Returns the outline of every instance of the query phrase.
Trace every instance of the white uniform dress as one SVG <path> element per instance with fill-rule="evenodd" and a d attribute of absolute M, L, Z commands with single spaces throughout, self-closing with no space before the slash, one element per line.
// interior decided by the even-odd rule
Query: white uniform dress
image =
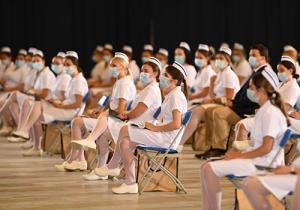
<path fill-rule="evenodd" d="M 66 92 L 68 89 L 70 82 L 72 79 L 73 78 L 69 75 L 65 73 L 61 73 L 63 74 L 59 74 L 56 78 L 55 87 L 53 90 L 52 95 L 52 99 L 59 99 L 60 95 L 62 91 Z"/>
<path fill-rule="evenodd" d="M 242 86 L 243 86 L 245 82 L 249 79 L 253 72 L 253 71 L 250 65 L 246 59 L 242 59 L 236 66 L 234 69 L 234 70 L 237 75 L 245 78 L 242 84 L 239 85 Z"/>
<path fill-rule="evenodd" d="M 49 123 L 55 121 L 68 121 L 74 118 L 78 113 L 84 109 L 85 105 L 84 103 L 80 108 L 74 109 L 67 109 L 57 108 L 55 107 L 51 104 L 45 101 L 42 101 L 42 108 L 44 120 L 44 123 Z M 82 73 L 80 73 L 74 77 L 71 81 L 67 91 L 65 95 L 65 100 L 61 103 L 64 105 L 73 104 L 76 100 L 76 95 L 80 95 L 84 98 L 88 92 L 88 87 L 86 79 L 83 77 Z"/>
<path fill-rule="evenodd" d="M 112 78 L 109 71 L 109 66 L 105 66 L 105 62 L 103 61 L 102 60 L 99 64 L 100 66 L 97 71 L 98 72 L 98 76 L 97 78 L 101 80 L 104 83 L 108 83 L 110 82 Z M 93 87 L 95 88 L 91 88 L 90 91 L 92 95 L 92 96 L 96 96 L 98 93 L 102 92 L 106 92 L 110 93 L 112 88 L 110 87 Z"/>
<path fill-rule="evenodd" d="M 216 75 L 215 71 L 214 71 L 210 65 L 208 65 L 208 66 L 198 71 L 193 87 L 195 90 L 195 92 L 198 92 L 205 88 L 210 87 L 210 81 L 211 77 Z M 200 99 L 195 99 L 198 101 L 196 102 L 201 102 L 206 99 L 209 98 L 209 93 L 207 96 Z M 195 101 L 194 99 L 193 101 Z"/>
<path fill-rule="evenodd" d="M 187 76 L 186 83 L 188 87 L 193 87 L 197 72 L 194 66 L 187 64 L 185 64 L 183 65 L 186 70 Z"/>
<path fill-rule="evenodd" d="M 35 91 L 40 91 L 44 89 L 48 89 L 49 91 L 47 97 L 46 95 L 46 99 L 50 98 L 51 96 L 51 92 L 52 92 L 56 81 L 55 76 L 51 70 L 47 67 L 46 67 L 37 74 L 36 79 L 34 83 L 32 94 Z M 21 108 L 25 99 L 33 100 L 35 99 L 31 96 L 29 96 L 20 92 L 17 92 L 17 101 L 20 108 Z"/>
<path fill-rule="evenodd" d="M 133 81 L 131 77 L 127 76 L 125 77 L 117 80 L 113 88 L 113 89 L 110 100 L 110 109 L 114 110 L 118 108 L 119 106 L 119 99 L 123 99 L 127 101 L 127 103 L 129 103 L 133 101 L 136 95 L 136 89 Z M 115 142 L 117 142 L 119 134 L 120 129 L 124 126 L 124 122 L 116 118 L 112 117 L 108 117 L 108 123 L 107 121 L 108 128 L 112 137 Z"/>
<path fill-rule="evenodd" d="M 131 70 L 133 77 L 134 81 L 138 81 L 139 80 L 140 70 L 138 66 L 139 65 L 137 65 L 135 60 L 131 60 L 129 64 L 129 69 Z"/>
<path fill-rule="evenodd" d="M 272 149 L 269 153 L 263 156 L 255 158 L 249 159 L 243 159 L 223 160 L 211 162 L 209 163 L 212 168 L 214 172 L 218 177 L 222 177 L 228 175 L 242 176 L 246 176 L 255 175 L 260 173 L 260 171 L 256 169 L 255 165 L 269 166 L 276 154 L 279 148 L 278 144 L 287 128 L 287 124 L 286 119 L 284 115 L 280 110 L 280 109 L 271 104 L 268 100 L 258 111 L 255 116 L 255 123 L 253 129 L 249 132 L 251 132 L 250 140 L 253 141 L 253 147 L 249 147 L 246 151 L 251 151 L 256 149 L 263 144 L 263 137 L 268 136 L 273 137 L 274 141 Z M 277 158 L 271 167 L 275 167 L 284 164 L 284 153 L 282 149 Z"/>
<path fill-rule="evenodd" d="M 91 78 L 95 80 L 99 80 L 97 79 L 101 78 L 101 73 L 103 70 L 104 68 L 105 70 L 105 61 L 103 60 L 101 61 L 100 61 L 97 63 L 95 65 L 91 71 Z"/>
<path fill-rule="evenodd" d="M 150 146 L 157 147 L 168 148 L 180 129 L 166 132 L 156 132 L 131 126 L 130 125 L 128 130 L 131 141 L 135 142 L 140 145 Z M 161 106 L 161 110 L 162 122 L 157 123 L 157 125 L 164 125 L 170 123 L 173 119 L 173 111 L 176 110 L 180 112 L 182 116 L 186 113 L 187 109 L 187 102 L 186 98 L 184 94 L 181 90 L 181 87 L 177 87 L 166 95 L 164 100 Z M 172 148 L 176 149 L 181 141 L 182 133 L 177 139 L 175 143 Z"/>

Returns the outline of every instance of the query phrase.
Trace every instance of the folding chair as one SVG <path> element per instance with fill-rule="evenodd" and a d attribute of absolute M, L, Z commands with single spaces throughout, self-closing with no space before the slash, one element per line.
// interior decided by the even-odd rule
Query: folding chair
<path fill-rule="evenodd" d="M 269 168 L 271 168 L 276 160 L 281 151 L 284 150 L 284 147 L 287 142 L 293 135 L 290 129 L 287 129 L 283 135 L 278 145 L 279 146 L 278 150 L 275 155 L 268 167 Z M 237 197 L 237 190 L 240 189 L 241 189 L 241 182 L 248 176 L 236 176 L 232 174 L 228 175 L 226 177 L 235 187 L 235 204 L 234 209 L 238 208 L 237 207 L 238 202 Z"/>
<path fill-rule="evenodd" d="M 185 115 L 182 121 L 181 127 L 180 129 L 168 148 L 155 147 L 151 147 L 143 146 L 141 145 L 137 147 L 138 152 L 140 152 L 150 161 L 149 165 L 141 179 L 138 184 L 139 184 L 139 194 L 141 194 L 145 188 L 150 182 L 154 176 L 157 171 L 159 170 L 163 171 L 165 175 L 169 177 L 172 181 L 176 185 L 177 191 L 183 191 L 184 193 L 188 193 L 187 192 L 182 183 L 178 178 L 178 169 L 179 161 L 178 163 L 179 158 L 178 151 L 177 153 L 176 149 L 172 148 L 176 141 L 178 141 L 178 136 L 180 136 L 186 127 L 192 115 L 192 111 L 188 111 Z M 166 157 L 175 157 L 177 160 L 177 167 L 176 171 L 177 171 L 175 176 L 168 170 L 163 166 L 163 162 Z M 153 168 L 155 165 L 155 168 L 149 178 L 147 178 L 147 176 Z M 155 113 L 154 118 L 157 119 L 158 115 L 159 117 L 160 109 L 156 111 L 159 112 L 159 113 Z M 154 155 L 150 155 L 149 153 L 151 152 L 157 153 Z M 142 185 L 145 180 L 146 184 L 142 187 Z M 160 161 L 157 159 L 160 158 Z M 138 165 L 138 169 L 139 171 L 139 167 Z M 137 179 L 138 181 L 138 177 L 137 175 Z"/>
<path fill-rule="evenodd" d="M 67 130 L 71 128 L 71 121 L 55 121 L 53 122 L 55 125 L 59 132 L 55 140 L 51 145 L 48 150 L 47 154 L 52 155 L 53 155 L 55 150 L 59 144 L 60 142 L 61 144 L 62 158 L 64 159 L 65 157 L 63 143 L 63 135 Z M 83 101 L 83 103 L 78 112 L 77 115 L 81 115 L 84 111 L 85 107 L 89 97 L 90 93 L 88 92 L 83 98 L 82 103 Z M 46 125 L 47 127 L 47 124 Z"/>

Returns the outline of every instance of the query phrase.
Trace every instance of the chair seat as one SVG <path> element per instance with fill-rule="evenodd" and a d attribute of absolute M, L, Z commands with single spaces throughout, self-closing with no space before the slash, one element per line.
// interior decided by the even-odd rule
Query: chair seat
<path fill-rule="evenodd" d="M 71 128 L 71 121 L 55 121 L 52 123 L 57 124 L 61 123 L 64 124 L 67 128 Z"/>
<path fill-rule="evenodd" d="M 300 138 L 300 134 L 291 134 L 291 138 Z"/>
<path fill-rule="evenodd" d="M 244 179 L 248 177 L 246 176 L 236 176 L 232 174 L 225 176 L 229 179 Z"/>
<path fill-rule="evenodd" d="M 137 149 L 147 151 L 154 151 L 162 153 L 164 153 L 169 149 L 157 147 L 150 147 L 142 146 L 138 146 Z M 170 149 L 168 153 L 169 154 L 177 154 L 178 152 L 174 149 Z"/>

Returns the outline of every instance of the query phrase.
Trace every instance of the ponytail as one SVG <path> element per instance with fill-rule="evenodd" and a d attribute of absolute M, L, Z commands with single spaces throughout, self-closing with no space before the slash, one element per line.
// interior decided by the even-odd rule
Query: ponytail
<path fill-rule="evenodd" d="M 285 110 L 283 101 L 282 101 L 280 93 L 279 93 L 276 91 L 272 92 L 267 92 L 267 94 L 271 103 L 272 104 L 277 107 L 279 108 L 286 118 L 288 126 L 292 125 L 291 124 L 286 111 Z"/>

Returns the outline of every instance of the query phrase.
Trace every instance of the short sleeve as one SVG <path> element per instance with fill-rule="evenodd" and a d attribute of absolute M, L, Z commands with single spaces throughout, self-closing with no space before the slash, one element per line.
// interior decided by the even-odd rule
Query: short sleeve
<path fill-rule="evenodd" d="M 248 78 L 251 76 L 252 72 L 251 66 L 249 64 L 245 59 L 241 64 L 237 66 L 236 72 L 238 76 L 240 76 Z"/>
<path fill-rule="evenodd" d="M 74 95 L 79 95 L 84 96 L 84 89 L 85 91 L 84 85 L 82 80 L 78 79 L 76 79 L 72 87 L 71 88 L 73 89 L 72 92 Z"/>
<path fill-rule="evenodd" d="M 294 83 L 291 88 L 287 89 L 288 90 L 281 94 L 282 96 L 283 102 L 288 104 L 292 106 L 293 107 L 296 103 L 299 96 L 300 90 L 300 89 L 297 83 Z"/>
<path fill-rule="evenodd" d="M 157 94 L 160 94 L 160 92 L 156 90 L 155 91 L 155 87 L 151 87 L 148 91 L 139 98 L 138 103 L 142 102 L 143 103 L 149 108 L 150 107 L 154 104 L 157 102 L 155 101 L 161 100 L 161 96 Z"/>
<path fill-rule="evenodd" d="M 176 96 L 174 96 L 170 99 L 172 100 L 170 105 L 172 106 L 170 108 L 172 111 L 177 110 L 183 114 L 185 113 L 187 108 L 187 104 L 185 98 L 181 97 L 180 98 L 178 94 L 177 98 Z"/>
<path fill-rule="evenodd" d="M 50 72 L 45 72 L 42 76 L 41 80 L 41 84 L 40 88 L 43 89 L 47 89 L 52 90 L 55 84 L 55 76 Z"/>
<path fill-rule="evenodd" d="M 133 90 L 135 95 L 135 92 L 131 86 L 134 85 L 129 83 L 131 82 L 127 80 L 123 80 L 122 83 L 120 83 L 117 94 L 116 98 L 118 99 L 122 99 L 120 98 L 127 100 L 125 101 L 129 101 L 133 99 L 133 94 L 132 92 Z"/>
<path fill-rule="evenodd" d="M 233 89 L 237 88 L 234 86 L 236 86 L 234 78 L 236 76 L 234 72 L 230 73 L 232 72 L 227 72 L 229 73 L 226 73 L 224 77 L 222 79 L 223 88 L 229 88 Z"/>
<path fill-rule="evenodd" d="M 276 109 L 275 113 L 273 109 L 267 111 L 262 118 L 262 137 L 269 136 L 273 137 L 275 139 L 279 135 L 282 130 L 282 122 L 281 117 L 282 115 Z"/>
<path fill-rule="evenodd" d="M 67 89 L 68 89 L 71 78 L 67 75 L 63 75 L 61 79 L 57 82 L 59 82 L 57 85 L 56 89 L 59 91 L 67 91 Z"/>

